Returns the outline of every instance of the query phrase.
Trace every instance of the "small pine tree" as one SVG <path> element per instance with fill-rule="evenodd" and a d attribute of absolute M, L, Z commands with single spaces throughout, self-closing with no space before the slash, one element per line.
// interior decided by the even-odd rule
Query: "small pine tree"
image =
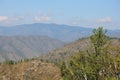
<path fill-rule="evenodd" d="M 90 38 L 92 44 L 95 52 L 96 56 L 102 53 L 102 50 L 106 50 L 107 51 L 107 49 L 108 45 L 107 45 L 109 42 L 109 38 L 106 34 L 107 30 L 103 30 L 103 28 L 101 27 L 97 28 L 99 29 L 94 29 L 93 32 L 93 34 Z M 106 49 L 105 48 L 106 45 Z"/>

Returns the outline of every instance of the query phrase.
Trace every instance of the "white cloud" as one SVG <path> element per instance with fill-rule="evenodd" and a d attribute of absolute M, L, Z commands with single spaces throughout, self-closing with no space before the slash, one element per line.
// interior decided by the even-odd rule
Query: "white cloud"
<path fill-rule="evenodd" d="M 18 21 L 26 19 L 25 18 L 25 16 L 17 16 L 10 19 L 13 21 Z"/>
<path fill-rule="evenodd" d="M 112 19 L 109 17 L 104 17 L 106 18 L 101 18 L 96 21 L 99 23 L 108 23 L 112 22 Z"/>
<path fill-rule="evenodd" d="M 25 18 L 25 16 L 15 16 L 11 17 L 5 16 L 0 16 L 0 25 L 14 25 L 19 24 L 23 22 Z"/>
<path fill-rule="evenodd" d="M 35 22 L 47 22 L 51 21 L 51 14 L 49 13 L 45 13 L 47 14 L 40 12 L 39 11 L 38 15 L 35 16 L 34 19 Z"/>
<path fill-rule="evenodd" d="M 85 27 L 96 28 L 100 26 L 102 26 L 107 29 L 112 29 L 116 27 L 110 27 L 112 26 L 116 26 L 114 25 L 118 26 L 120 25 L 115 25 L 120 23 L 114 23 L 116 22 L 112 20 L 111 17 L 106 17 L 94 19 L 87 19 L 79 17 L 74 17 L 76 18 L 72 18 L 68 20 L 67 24 L 71 25 L 75 25 Z M 117 28 L 118 28 L 118 27 L 117 26 Z"/>
<path fill-rule="evenodd" d="M 8 21 L 8 17 L 6 16 L 0 16 L 0 22 L 4 22 Z"/>
<path fill-rule="evenodd" d="M 51 20 L 51 17 L 49 16 L 35 16 L 34 19 L 36 22 L 47 22 Z"/>
<path fill-rule="evenodd" d="M 25 19 L 25 16 L 20 16 L 12 17 L 4 16 L 0 16 L 0 22 L 4 22 L 2 23 L 6 22 L 10 22 L 23 20 Z"/>

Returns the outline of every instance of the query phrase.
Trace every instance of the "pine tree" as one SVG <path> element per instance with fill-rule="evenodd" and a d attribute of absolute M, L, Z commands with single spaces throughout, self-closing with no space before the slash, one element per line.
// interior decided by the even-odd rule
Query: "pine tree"
<path fill-rule="evenodd" d="M 96 56 L 102 53 L 103 50 L 105 50 L 107 51 L 107 48 L 109 45 L 108 46 L 109 42 L 109 38 L 106 34 L 107 30 L 103 30 L 103 28 L 101 27 L 97 28 L 99 29 L 94 29 L 93 32 L 93 34 L 90 38 L 92 44 L 95 52 Z M 106 51 L 104 51 L 104 52 L 105 52 Z"/>

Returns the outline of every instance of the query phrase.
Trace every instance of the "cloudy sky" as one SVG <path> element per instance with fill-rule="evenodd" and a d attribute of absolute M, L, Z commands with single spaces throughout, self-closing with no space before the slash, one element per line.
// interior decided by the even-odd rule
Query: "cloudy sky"
<path fill-rule="evenodd" d="M 100 26 L 102 26 L 108 29 L 120 29 L 120 0 L 0 0 L 0 26 L 9 26 L 21 24 L 25 24 L 40 23 L 50 23 L 63 24 L 72 25 L 76 25 L 84 27 L 90 27 L 94 28 Z"/>

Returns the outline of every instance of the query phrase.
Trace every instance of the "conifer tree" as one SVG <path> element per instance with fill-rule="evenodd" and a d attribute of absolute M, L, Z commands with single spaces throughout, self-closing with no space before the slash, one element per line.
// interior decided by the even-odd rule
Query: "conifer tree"
<path fill-rule="evenodd" d="M 95 52 L 96 56 L 102 53 L 102 50 L 106 50 L 107 51 L 108 44 L 109 42 L 109 38 L 106 34 L 107 30 L 103 30 L 103 28 L 101 27 L 97 28 L 99 29 L 94 29 L 93 32 L 93 34 L 90 38 L 92 44 Z"/>

